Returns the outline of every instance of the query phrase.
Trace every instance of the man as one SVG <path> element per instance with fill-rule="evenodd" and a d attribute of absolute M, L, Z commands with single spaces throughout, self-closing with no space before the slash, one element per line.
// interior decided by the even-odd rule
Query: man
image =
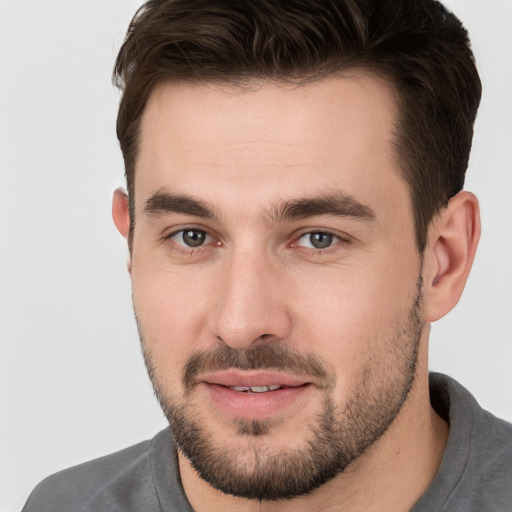
<path fill-rule="evenodd" d="M 50 477 L 31 495 L 24 510 L 240 511 L 365 511 L 512 510 L 512 427 L 479 408 L 469 393 L 449 377 L 428 374 L 429 324 L 447 314 L 459 300 L 472 264 L 480 232 L 478 201 L 462 189 L 481 90 L 465 30 L 454 16 L 433 0 L 258 0 L 150 0 L 135 16 L 116 64 L 115 79 L 123 90 L 117 129 L 126 168 L 128 192 L 116 191 L 113 202 L 114 223 L 129 245 L 134 307 L 148 372 L 171 427 L 149 441 Z"/>

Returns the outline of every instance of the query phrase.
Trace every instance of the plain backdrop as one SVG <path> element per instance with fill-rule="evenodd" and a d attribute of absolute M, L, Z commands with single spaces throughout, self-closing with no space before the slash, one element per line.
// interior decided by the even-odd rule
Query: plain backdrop
<path fill-rule="evenodd" d="M 113 188 L 124 184 L 122 161 L 115 136 L 115 116 L 120 94 L 109 84 L 112 65 L 129 20 L 140 2 L 131 0 L 0 0 L 0 512 L 17 512 L 36 483 L 52 472 L 108 453 L 152 436 L 166 424 L 151 391 L 142 361 L 130 301 L 130 282 L 126 271 L 127 249 L 111 222 L 110 205 Z M 512 0 L 451 0 L 446 2 L 468 26 L 485 89 L 466 186 L 480 197 L 484 230 L 474 269 L 460 304 L 448 317 L 434 325 L 431 340 L 431 369 L 451 374 L 471 390 L 482 405 L 502 417 L 512 421 L 512 58 Z"/>

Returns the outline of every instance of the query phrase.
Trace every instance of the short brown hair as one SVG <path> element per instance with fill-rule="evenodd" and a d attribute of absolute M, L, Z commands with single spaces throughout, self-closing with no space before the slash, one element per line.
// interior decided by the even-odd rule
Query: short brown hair
<path fill-rule="evenodd" d="M 245 83 L 253 79 L 305 83 L 351 68 L 362 68 L 385 77 L 393 85 L 398 96 L 399 124 L 396 128 L 395 143 L 403 175 L 411 190 L 418 250 L 423 252 L 431 219 L 463 186 L 472 142 L 473 126 L 481 96 L 481 85 L 466 30 L 455 16 L 435 0 L 149 0 L 135 14 L 116 62 L 113 77 L 115 84 L 123 90 L 117 121 L 117 132 L 124 159 L 129 197 L 132 230 L 134 223 L 134 177 L 141 117 L 150 94 L 157 84 L 168 81 Z"/>

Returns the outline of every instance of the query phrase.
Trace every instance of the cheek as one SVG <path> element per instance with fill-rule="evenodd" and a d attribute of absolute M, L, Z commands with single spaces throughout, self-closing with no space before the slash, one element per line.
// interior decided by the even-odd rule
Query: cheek
<path fill-rule="evenodd" d="M 308 293 L 303 293 L 297 312 L 296 330 L 305 351 L 316 353 L 336 373 L 340 389 L 351 389 L 361 378 L 361 374 L 371 366 L 376 365 L 389 349 L 389 340 L 393 339 L 405 327 L 416 290 L 416 277 L 412 269 L 407 273 L 389 268 L 388 272 L 372 272 L 353 269 L 351 271 L 321 279 L 313 279 Z"/>
<path fill-rule="evenodd" d="M 204 337 L 205 322 L 207 306 L 207 293 L 199 280 L 179 272 L 161 268 L 157 263 L 141 264 L 140 260 L 134 259 L 132 267 L 132 283 L 133 303 L 142 337 L 147 350 L 151 352 L 153 363 L 166 372 L 165 381 L 177 378 L 190 353 L 200 348 L 200 342 Z"/>

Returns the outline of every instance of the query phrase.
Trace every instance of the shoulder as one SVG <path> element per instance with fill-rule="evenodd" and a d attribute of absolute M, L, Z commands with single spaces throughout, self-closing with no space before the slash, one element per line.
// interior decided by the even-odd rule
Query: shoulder
<path fill-rule="evenodd" d="M 487 461 L 491 461 L 501 457 L 512 457 L 512 424 L 495 416 L 482 408 L 468 390 L 453 379 L 444 375 L 432 373 L 430 377 L 430 387 L 432 404 L 439 414 L 447 419 L 451 428 L 450 433 L 451 441 L 464 440 L 467 449 L 473 448 L 472 455 L 477 457 L 484 455 Z"/>
<path fill-rule="evenodd" d="M 497 512 L 512 511 L 512 425 L 481 408 L 473 396 L 462 386 L 451 378 L 438 374 L 430 374 L 431 402 L 437 412 L 450 423 L 450 431 L 448 441 L 441 465 L 434 481 L 421 502 L 421 505 L 431 505 L 424 508 L 420 507 L 413 510 L 472 511 L 491 510 Z"/>
<path fill-rule="evenodd" d="M 102 506 L 93 510 L 118 510 L 114 506 L 114 501 L 109 506 L 109 495 L 112 488 L 122 488 L 125 482 L 133 489 L 133 482 L 138 481 L 138 493 L 151 495 L 154 491 L 151 486 L 150 463 L 149 458 L 153 443 L 161 433 L 152 440 L 145 441 L 117 452 L 76 466 L 57 473 L 46 478 L 33 490 L 26 503 L 23 512 L 80 512 L 89 510 L 88 504 L 95 500 L 98 496 L 103 495 Z"/>
<path fill-rule="evenodd" d="M 466 474 L 473 483 L 473 492 L 478 492 L 483 505 L 492 503 L 496 506 L 495 510 L 504 511 L 512 511 L 512 424 L 496 417 L 481 408 L 471 430 L 471 455 L 469 459 Z"/>

